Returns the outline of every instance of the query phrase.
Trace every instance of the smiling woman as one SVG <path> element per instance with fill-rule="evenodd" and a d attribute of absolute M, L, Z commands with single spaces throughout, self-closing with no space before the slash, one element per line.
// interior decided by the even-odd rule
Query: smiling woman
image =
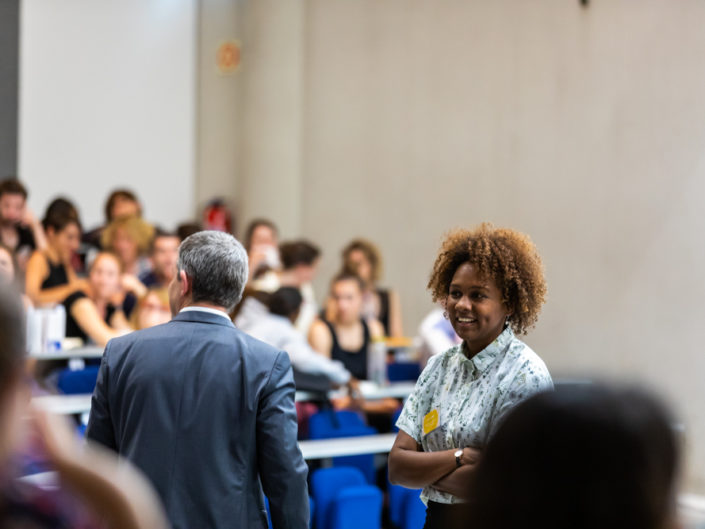
<path fill-rule="evenodd" d="M 509 410 L 533 394 L 552 388 L 552 382 L 546 366 L 536 354 L 513 334 L 525 333 L 536 321 L 545 297 L 546 289 L 540 257 L 528 237 L 515 231 L 484 224 L 476 229 L 454 231 L 446 237 L 437 256 L 428 285 L 434 301 L 441 301 L 446 307 L 446 316 L 463 343 L 431 359 L 406 403 L 397 424 L 400 430 L 389 458 L 390 481 L 412 488 L 423 487 L 422 497 L 429 501 L 425 529 L 464 527 L 462 506 L 454 505 L 466 501 L 467 485 L 485 446 Z"/>

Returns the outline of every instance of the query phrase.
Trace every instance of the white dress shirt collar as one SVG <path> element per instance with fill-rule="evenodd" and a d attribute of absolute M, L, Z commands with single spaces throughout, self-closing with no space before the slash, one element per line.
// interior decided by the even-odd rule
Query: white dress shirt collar
<path fill-rule="evenodd" d="M 196 306 L 188 306 L 181 309 L 180 313 L 185 312 L 191 311 L 204 312 L 217 315 L 222 317 L 231 322 L 230 316 L 226 312 L 216 309 L 206 307 Z"/>

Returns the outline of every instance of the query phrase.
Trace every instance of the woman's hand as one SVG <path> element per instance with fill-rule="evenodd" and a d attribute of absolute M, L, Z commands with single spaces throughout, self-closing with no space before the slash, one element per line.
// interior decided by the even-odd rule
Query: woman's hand
<path fill-rule="evenodd" d="M 123 274 L 121 277 L 121 285 L 123 289 L 128 292 L 132 292 L 136 297 L 141 298 L 147 293 L 147 289 L 141 281 L 135 275 L 131 274 Z"/>

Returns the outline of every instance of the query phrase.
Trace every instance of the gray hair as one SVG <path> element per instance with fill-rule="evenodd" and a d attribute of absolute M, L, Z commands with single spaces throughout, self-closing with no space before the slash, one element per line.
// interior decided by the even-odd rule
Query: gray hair
<path fill-rule="evenodd" d="M 240 300 L 248 278 L 248 258 L 244 247 L 232 235 L 217 231 L 200 231 L 186 238 L 179 246 L 179 255 L 177 265 L 178 272 L 184 270 L 192 283 L 192 302 L 206 302 L 224 307 L 230 312 Z"/>

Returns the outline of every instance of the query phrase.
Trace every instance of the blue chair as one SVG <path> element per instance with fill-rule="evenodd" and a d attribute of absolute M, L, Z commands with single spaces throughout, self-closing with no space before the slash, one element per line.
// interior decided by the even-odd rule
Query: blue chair
<path fill-rule="evenodd" d="M 339 492 L 332 507 L 331 522 L 329 529 L 379 529 L 381 525 L 383 494 L 377 487 L 366 485 L 346 488 Z"/>
<path fill-rule="evenodd" d="M 420 374 L 420 364 L 416 362 L 395 362 L 387 365 L 387 377 L 390 382 L 407 381 L 416 381 Z"/>
<path fill-rule="evenodd" d="M 312 440 L 345 437 L 351 437 L 378 434 L 377 430 L 366 425 L 357 413 L 349 411 L 339 411 L 327 410 L 313 414 L 309 419 L 309 435 Z M 369 484 L 374 484 L 376 475 L 373 454 L 362 454 L 364 455 L 349 456 L 333 458 L 333 466 L 351 466 L 360 469 Z"/>
<path fill-rule="evenodd" d="M 340 529 L 344 528 L 367 529 L 378 529 L 381 525 L 382 493 L 377 487 L 366 484 L 365 478 L 359 469 L 351 467 L 334 467 L 315 470 L 311 477 L 311 485 L 313 497 L 315 504 L 315 529 Z"/>
<path fill-rule="evenodd" d="M 404 499 L 405 499 L 407 489 L 399 485 L 394 485 L 388 482 L 387 485 L 388 501 L 389 519 L 396 527 L 401 528 L 403 516 Z"/>
<path fill-rule="evenodd" d="M 72 370 L 68 368 L 62 370 L 59 374 L 57 384 L 58 389 L 65 394 L 86 394 L 93 393 L 96 383 L 98 374 L 99 366 L 90 366 L 77 370 Z"/>
<path fill-rule="evenodd" d="M 406 492 L 403 505 L 403 510 L 401 523 L 399 527 L 402 529 L 422 529 L 425 523 L 426 517 L 426 506 L 420 498 L 420 490 L 414 489 L 406 489 Z"/>
<path fill-rule="evenodd" d="M 426 512 L 426 507 L 420 498 L 421 489 L 409 489 L 401 486 L 388 483 L 389 513 L 389 519 L 398 529 L 422 529 L 425 522 Z"/>

